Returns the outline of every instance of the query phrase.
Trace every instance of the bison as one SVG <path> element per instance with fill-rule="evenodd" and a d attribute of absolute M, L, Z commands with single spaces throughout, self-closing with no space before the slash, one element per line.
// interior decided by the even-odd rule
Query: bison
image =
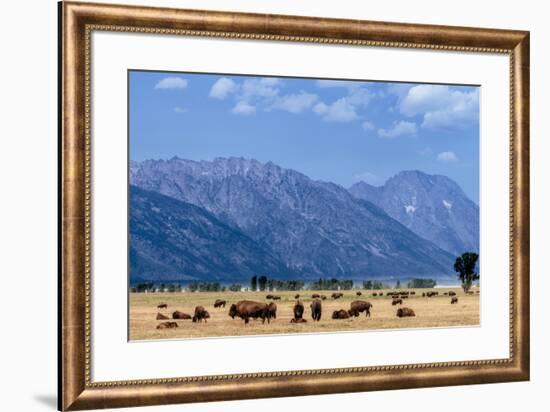
<path fill-rule="evenodd" d="M 266 299 L 273 299 L 273 295 L 272 294 L 268 294 L 267 296 L 266 294 Z"/>
<path fill-rule="evenodd" d="M 206 311 L 204 307 L 199 305 L 200 306 L 196 306 L 194 315 L 192 319 L 192 321 L 196 323 L 199 322 L 199 324 L 203 320 L 204 320 L 206 324 L 208 318 L 210 318 L 210 314 Z"/>
<path fill-rule="evenodd" d="M 416 316 L 414 311 L 412 309 L 404 307 L 405 308 L 399 308 L 396 313 L 396 316 L 401 318 L 402 317 L 412 317 Z"/>
<path fill-rule="evenodd" d="M 158 313 L 156 319 L 159 320 L 167 320 L 170 318 L 160 313 Z"/>
<path fill-rule="evenodd" d="M 167 309 L 168 305 L 166 303 L 162 303 L 158 305 L 157 308 L 160 309 Z"/>
<path fill-rule="evenodd" d="M 375 297 L 379 295 L 375 292 L 376 293 L 372 293 L 372 296 Z"/>
<path fill-rule="evenodd" d="M 399 304 L 403 304 L 403 300 L 400 298 L 394 298 L 392 301 L 392 306 L 398 305 Z"/>
<path fill-rule="evenodd" d="M 326 300 L 326 296 L 325 295 L 321 295 L 320 299 L 321 297 L 321 300 Z"/>
<path fill-rule="evenodd" d="M 356 294 L 357 296 L 361 296 L 362 294 L 362 292 L 361 291 L 357 291 Z"/>
<path fill-rule="evenodd" d="M 160 329 L 177 328 L 178 326 L 179 325 L 175 322 L 164 322 L 157 325 L 156 329 Z"/>
<path fill-rule="evenodd" d="M 275 295 L 271 298 L 274 300 L 281 300 L 281 296 Z"/>
<path fill-rule="evenodd" d="M 244 300 L 231 305 L 229 312 L 229 316 L 233 318 L 238 317 L 244 320 L 245 324 L 249 323 L 250 318 L 256 319 L 261 318 L 263 324 L 267 318 L 269 324 L 270 318 L 268 315 L 268 306 L 266 303 Z"/>
<path fill-rule="evenodd" d="M 299 301 L 297 301 L 294 306 L 293 308 L 294 320 L 297 320 L 302 319 L 304 311 L 304 305 Z"/>
<path fill-rule="evenodd" d="M 456 297 L 452 297 L 451 300 L 451 304 L 457 304 L 458 302 L 458 298 Z"/>
<path fill-rule="evenodd" d="M 410 295 L 414 295 L 417 293 L 415 291 L 411 291 L 410 294 Z"/>
<path fill-rule="evenodd" d="M 267 316 L 268 322 L 269 324 L 269 319 L 274 318 L 272 319 L 276 319 L 277 305 L 273 302 L 272 302 L 267 305 Z"/>
<path fill-rule="evenodd" d="M 313 321 L 320 321 L 321 317 L 322 309 L 322 305 L 320 300 L 316 299 L 310 304 L 311 312 Z"/>
<path fill-rule="evenodd" d="M 225 307 L 226 303 L 226 301 L 221 299 L 217 299 L 214 303 L 214 308 Z"/>
<path fill-rule="evenodd" d="M 351 303 L 349 313 L 353 316 L 357 317 L 360 313 L 365 312 L 366 317 L 370 317 L 371 316 L 370 312 L 370 308 L 374 306 L 369 302 L 365 301 L 358 300 L 360 301 L 355 301 Z"/>
<path fill-rule="evenodd" d="M 290 323 L 306 323 L 307 321 L 306 319 L 302 318 L 298 319 L 294 318 L 290 320 Z"/>
<path fill-rule="evenodd" d="M 299 299 L 300 297 L 299 293 L 298 295 L 297 293 L 294 297 L 295 299 Z"/>
<path fill-rule="evenodd" d="M 320 298 L 320 295 L 315 293 L 316 294 L 312 294 L 311 296 L 313 299 Z"/>
<path fill-rule="evenodd" d="M 347 311 L 343 309 L 341 309 L 333 312 L 332 317 L 332 319 L 349 319 L 351 316 L 351 314 Z"/>
<path fill-rule="evenodd" d="M 335 300 L 340 298 L 343 297 L 343 293 L 339 292 L 335 292 L 330 296 Z"/>
<path fill-rule="evenodd" d="M 448 294 L 450 296 L 456 296 L 456 292 L 452 291 L 449 291 Z"/>
<path fill-rule="evenodd" d="M 175 319 L 192 319 L 192 316 L 188 314 L 179 311 L 175 311 L 174 313 L 173 311 L 172 318 Z"/>

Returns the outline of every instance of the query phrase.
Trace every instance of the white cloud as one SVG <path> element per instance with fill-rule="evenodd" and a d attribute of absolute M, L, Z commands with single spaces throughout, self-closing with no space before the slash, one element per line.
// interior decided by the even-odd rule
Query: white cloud
<path fill-rule="evenodd" d="M 188 109 L 180 107 L 175 107 L 174 110 L 177 113 L 186 113 Z"/>
<path fill-rule="evenodd" d="M 337 122 L 347 122 L 352 121 L 358 118 L 354 105 L 350 104 L 345 97 L 339 99 L 332 103 L 328 105 L 322 102 L 317 103 L 312 110 L 326 121 Z"/>
<path fill-rule="evenodd" d="M 296 94 L 291 94 L 279 97 L 275 102 L 269 109 L 274 109 L 286 111 L 292 113 L 301 113 L 306 110 L 310 108 L 318 99 L 317 95 L 302 91 Z"/>
<path fill-rule="evenodd" d="M 408 136 L 415 135 L 417 131 L 417 127 L 414 122 L 404 121 L 394 122 L 394 125 L 388 129 L 378 129 L 378 136 L 386 138 L 393 138 L 403 136 Z"/>
<path fill-rule="evenodd" d="M 223 77 L 215 82 L 210 91 L 209 97 L 218 99 L 223 100 L 229 95 L 237 91 L 238 87 L 237 83 L 231 79 Z"/>
<path fill-rule="evenodd" d="M 240 101 L 232 108 L 232 113 L 236 114 L 245 115 L 251 115 L 255 114 L 256 110 L 256 107 L 252 105 L 245 101 Z"/>
<path fill-rule="evenodd" d="M 154 88 L 157 89 L 185 89 L 188 85 L 188 81 L 185 79 L 178 77 L 167 77 L 162 79 L 158 82 L 157 83 Z"/>
<path fill-rule="evenodd" d="M 316 84 L 320 88 L 334 88 L 338 87 L 343 88 L 352 88 L 356 87 L 361 84 L 358 82 L 346 80 L 317 80 Z"/>
<path fill-rule="evenodd" d="M 458 160 L 458 158 L 454 152 L 450 151 L 445 151 L 447 152 L 442 152 L 437 155 L 437 160 L 443 162 L 457 162 Z"/>
<path fill-rule="evenodd" d="M 362 124 L 362 126 L 363 130 L 367 131 L 371 131 L 376 129 L 376 128 L 375 124 L 369 121 L 364 121 Z"/>
<path fill-rule="evenodd" d="M 402 97 L 400 101 L 399 108 L 401 113 L 410 117 L 418 115 L 423 115 L 423 121 L 421 127 L 429 129 L 440 129 L 461 127 L 465 127 L 473 123 L 478 121 L 479 113 L 479 93 L 478 89 L 463 91 L 440 85 L 417 85 L 410 88 Z"/>
<path fill-rule="evenodd" d="M 257 79 L 248 79 L 243 82 L 241 88 L 241 99 L 248 100 L 252 98 L 273 98 L 279 94 L 279 89 L 277 86 L 281 85 L 281 81 L 275 78 L 261 78 Z"/>

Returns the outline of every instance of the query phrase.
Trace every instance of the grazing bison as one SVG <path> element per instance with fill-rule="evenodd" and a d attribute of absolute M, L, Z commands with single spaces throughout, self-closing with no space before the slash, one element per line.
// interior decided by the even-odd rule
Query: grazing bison
<path fill-rule="evenodd" d="M 192 319 L 192 316 L 188 314 L 179 311 L 175 311 L 174 313 L 173 311 L 172 318 L 175 319 Z"/>
<path fill-rule="evenodd" d="M 178 326 L 179 325 L 175 322 L 164 322 L 157 325 L 156 329 L 162 329 L 177 328 Z"/>
<path fill-rule="evenodd" d="M 400 298 L 394 298 L 392 301 L 392 306 L 394 306 L 398 304 L 403 304 L 403 300 Z"/>
<path fill-rule="evenodd" d="M 422 297 L 426 297 L 426 293 L 424 291 L 422 294 Z"/>
<path fill-rule="evenodd" d="M 311 296 L 313 299 L 320 298 L 320 295 L 318 294 L 312 294 Z"/>
<path fill-rule="evenodd" d="M 333 312 L 332 317 L 332 319 L 348 319 L 351 317 L 350 312 L 343 309 L 341 309 Z"/>
<path fill-rule="evenodd" d="M 439 292 L 431 291 L 433 292 L 427 292 L 426 296 L 427 294 L 427 298 L 428 297 L 438 296 L 439 294 Z"/>
<path fill-rule="evenodd" d="M 357 291 L 356 294 L 357 296 L 361 296 L 362 294 L 362 292 L 361 291 Z"/>
<path fill-rule="evenodd" d="M 342 297 L 343 297 L 343 293 L 339 292 L 335 292 L 330 296 L 334 299 L 338 299 Z"/>
<path fill-rule="evenodd" d="M 456 292 L 452 291 L 449 291 L 448 294 L 450 296 L 456 296 Z"/>
<path fill-rule="evenodd" d="M 238 317 L 244 320 L 245 324 L 248 324 L 250 318 L 256 319 L 261 318 L 263 324 L 267 318 L 269 324 L 270 319 L 268 315 L 268 306 L 266 303 L 244 300 L 231 305 L 229 312 L 229 316 L 233 318 Z"/>
<path fill-rule="evenodd" d="M 321 295 L 320 299 L 321 297 L 321 300 L 326 300 L 326 296 L 325 295 Z"/>
<path fill-rule="evenodd" d="M 167 320 L 170 318 L 160 313 L 158 313 L 156 319 L 159 320 Z"/>
<path fill-rule="evenodd" d="M 297 293 L 294 297 L 295 299 L 299 299 L 300 297 L 299 293 L 298 295 Z"/>
<path fill-rule="evenodd" d="M 412 317 L 416 316 L 413 310 L 405 307 L 406 308 L 399 308 L 397 311 L 396 316 L 401 318 L 402 317 Z"/>
<path fill-rule="evenodd" d="M 272 302 L 267 305 L 267 315 L 268 323 L 271 318 L 276 319 L 277 305 L 273 302 Z"/>
<path fill-rule="evenodd" d="M 358 317 L 361 312 L 365 312 L 366 317 L 370 317 L 371 316 L 370 312 L 370 308 L 374 306 L 369 302 L 365 301 L 358 300 L 360 301 L 355 301 L 351 303 L 349 313 L 353 316 Z"/>
<path fill-rule="evenodd" d="M 322 305 L 320 300 L 316 299 L 310 304 L 311 312 L 313 321 L 320 321 L 321 317 L 322 309 Z"/>
<path fill-rule="evenodd" d="M 210 314 L 206 311 L 204 307 L 199 305 L 200 306 L 196 306 L 194 315 L 192 319 L 192 321 L 196 323 L 199 322 L 199 324 L 203 320 L 204 320 L 206 324 L 207 320 L 206 319 L 210 318 Z"/>
<path fill-rule="evenodd" d="M 444 296 L 447 296 L 448 294 L 448 292 L 444 292 Z"/>
<path fill-rule="evenodd" d="M 297 301 L 294 306 L 293 308 L 294 320 L 297 320 L 302 319 L 304 311 L 304 306 L 301 301 Z"/>
<path fill-rule="evenodd" d="M 394 294 L 390 296 L 393 298 L 391 299 L 399 299 L 400 297 L 400 295 L 398 294 Z"/>
<path fill-rule="evenodd" d="M 371 294 L 373 295 L 371 296 L 376 297 L 378 294 L 376 292 Z"/>
<path fill-rule="evenodd" d="M 290 320 L 290 323 L 306 323 L 307 321 L 306 319 L 302 318 L 298 319 L 294 318 Z"/>
<path fill-rule="evenodd" d="M 157 308 L 160 309 L 167 309 L 168 305 L 166 303 L 162 303 L 158 305 Z"/>
<path fill-rule="evenodd" d="M 214 303 L 214 308 L 225 307 L 226 303 L 226 301 L 225 300 L 217 299 Z"/>
<path fill-rule="evenodd" d="M 458 302 L 458 298 L 456 297 L 452 297 L 451 300 L 451 304 L 457 304 Z"/>
<path fill-rule="evenodd" d="M 274 300 L 281 300 L 281 296 L 275 295 L 271 298 Z"/>
<path fill-rule="evenodd" d="M 267 296 L 266 294 L 266 299 L 273 299 L 273 295 L 272 294 L 268 294 Z"/>
<path fill-rule="evenodd" d="M 417 293 L 415 291 L 411 291 L 410 294 L 410 295 L 414 295 Z"/>

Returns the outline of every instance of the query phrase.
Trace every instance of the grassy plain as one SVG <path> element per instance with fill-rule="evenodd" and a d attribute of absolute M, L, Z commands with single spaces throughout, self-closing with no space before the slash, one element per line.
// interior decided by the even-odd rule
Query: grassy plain
<path fill-rule="evenodd" d="M 415 311 L 417 317 L 405 318 L 396 318 L 396 310 L 400 305 L 392 306 L 390 297 L 383 291 L 384 296 L 372 297 L 373 291 L 361 291 L 363 296 L 357 296 L 355 290 L 343 291 L 344 297 L 337 300 L 330 299 L 331 291 L 234 292 L 130 293 L 129 317 L 129 340 L 173 339 L 226 336 L 309 333 L 409 328 L 445 327 L 479 325 L 479 294 L 467 295 L 459 288 L 438 289 L 415 289 L 415 295 L 403 300 L 403 307 L 409 307 Z M 239 318 L 231 319 L 228 314 L 230 304 L 242 300 L 253 300 L 263 302 L 270 302 L 265 298 L 268 293 L 279 295 L 282 299 L 277 301 L 277 318 L 268 323 L 262 324 L 261 320 L 253 320 L 247 325 Z M 194 323 L 190 320 L 177 320 L 178 328 L 157 330 L 156 326 L 163 321 L 155 320 L 158 312 L 170 317 L 174 310 L 178 310 L 192 315 L 196 305 L 203 305 L 212 317 L 205 323 Z M 371 317 L 367 318 L 364 314 L 356 318 L 341 320 L 331 320 L 332 311 L 340 309 L 349 309 L 350 303 L 355 300 L 364 300 L 372 302 Z M 328 297 L 323 303 L 321 321 L 314 323 L 311 319 L 310 303 L 312 293 L 324 294 Z M 294 297 L 298 292 L 305 307 L 304 317 L 308 323 L 291 324 L 290 320 L 293 316 Z M 450 304 L 451 298 L 442 294 L 451 290 L 457 292 L 458 304 Z M 216 299 L 223 299 L 227 301 L 226 308 L 214 308 L 213 304 Z M 437 290 L 441 296 L 428 298 L 422 296 L 422 292 Z M 166 303 L 169 308 L 159 310 L 156 305 Z"/>

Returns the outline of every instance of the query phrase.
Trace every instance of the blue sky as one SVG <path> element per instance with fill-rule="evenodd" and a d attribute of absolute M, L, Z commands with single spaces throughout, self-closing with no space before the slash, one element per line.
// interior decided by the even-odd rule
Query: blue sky
<path fill-rule="evenodd" d="M 271 161 L 283 167 L 297 170 L 316 180 L 330 181 L 347 187 L 361 180 L 380 186 L 390 177 L 402 170 L 420 170 L 427 173 L 445 175 L 456 181 L 470 198 L 478 204 L 479 194 L 479 88 L 474 86 L 457 86 L 379 82 L 324 80 L 225 75 L 130 71 L 129 76 L 129 91 L 130 159 L 137 160 L 178 157 L 196 160 L 210 160 L 216 157 L 240 156 L 265 162 Z"/>

